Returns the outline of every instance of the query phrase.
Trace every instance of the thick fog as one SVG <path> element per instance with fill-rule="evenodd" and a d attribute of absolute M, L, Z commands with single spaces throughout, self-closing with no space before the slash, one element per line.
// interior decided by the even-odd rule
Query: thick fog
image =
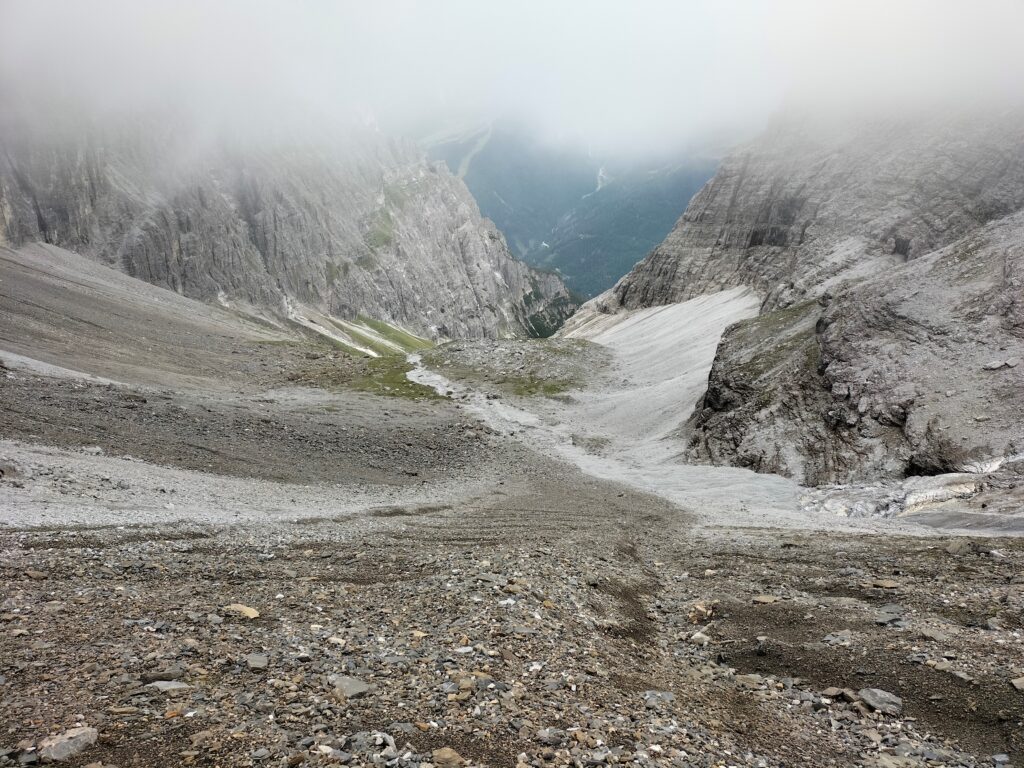
<path fill-rule="evenodd" d="M 273 123 L 313 126 L 331 118 L 357 116 L 386 130 L 416 136 L 455 130 L 497 118 L 514 118 L 545 134 L 608 149 L 683 145 L 688 142 L 727 141 L 752 132 L 780 110 L 800 110 L 837 116 L 934 108 L 989 108 L 1018 100 L 1024 90 L 1024 4 L 1018 0 L 850 0 L 782 0 L 770 2 L 607 0 L 472 0 L 320 2 L 105 0 L 3 0 L 0 4 L 0 84 L 7 107 L 30 101 L 60 113 L 114 116 L 167 109 L 254 130 Z"/>

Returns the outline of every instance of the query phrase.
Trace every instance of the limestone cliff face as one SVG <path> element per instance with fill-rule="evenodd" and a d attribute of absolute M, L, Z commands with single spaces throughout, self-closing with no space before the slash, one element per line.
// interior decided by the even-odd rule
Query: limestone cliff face
<path fill-rule="evenodd" d="M 801 302 L 732 326 L 718 351 L 702 406 L 692 422 L 691 457 L 788 475 L 812 485 L 918 474 L 987 471 L 1024 452 L 1024 243 L 1024 212 L 986 224 L 946 247 L 865 280 L 850 283 L 831 297 Z"/>
<path fill-rule="evenodd" d="M 695 197 L 667 239 L 601 299 L 606 308 L 647 306 L 673 302 L 738 285 L 754 286 L 764 296 L 766 309 L 788 305 L 809 295 L 817 295 L 847 280 L 890 268 L 948 244 L 982 224 L 1020 210 L 1024 202 L 1024 124 L 1012 115 L 997 119 L 929 122 L 893 122 L 859 127 L 826 139 L 793 123 L 782 124 L 726 159 L 713 179 Z"/>
<path fill-rule="evenodd" d="M 4 130 L 0 160 L 0 239 L 13 246 L 39 240 L 76 251 L 144 280 L 194 298 L 287 315 L 299 307 L 348 319 L 361 315 L 392 322 L 432 338 L 545 335 L 555 329 L 575 306 L 558 277 L 532 270 L 511 256 L 500 233 L 482 217 L 464 185 L 440 165 L 428 163 L 414 147 L 365 132 L 343 141 L 237 143 L 204 137 L 179 126 L 148 123 L 114 130 L 93 130 L 44 138 L 31 130 Z"/>
<path fill-rule="evenodd" d="M 580 311 L 609 312 L 676 301 L 738 285 L 754 287 L 763 298 L 762 315 L 731 327 L 723 337 L 702 402 L 687 427 L 691 460 L 746 466 L 816 484 L 960 471 L 985 471 L 1024 452 L 1024 328 L 1021 324 L 1024 275 L 1024 122 L 1012 116 L 864 126 L 824 143 L 795 128 L 778 129 L 734 154 L 693 201 L 670 236 L 610 291 Z"/>

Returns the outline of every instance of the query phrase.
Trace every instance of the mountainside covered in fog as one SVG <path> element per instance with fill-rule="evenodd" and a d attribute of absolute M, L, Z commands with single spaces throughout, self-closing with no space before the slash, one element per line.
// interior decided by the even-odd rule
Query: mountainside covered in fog
<path fill-rule="evenodd" d="M 349 321 L 365 317 L 394 324 L 431 338 L 549 335 L 574 308 L 567 291 L 557 276 L 532 270 L 510 254 L 500 233 L 482 218 L 465 186 L 441 165 L 430 163 L 413 147 L 367 131 L 295 143 L 284 137 L 252 143 L 226 135 L 205 135 L 173 121 L 154 121 L 62 132 L 5 123 L 0 158 L 0 243 L 16 246 L 36 241 L 58 245 L 190 297 L 295 320 L 346 339 L 345 326 L 335 327 L 331 317 Z"/>
<path fill-rule="evenodd" d="M 517 126 L 499 123 L 480 130 L 428 142 L 430 156 L 443 160 L 463 179 L 477 201 L 483 214 L 495 222 L 516 254 L 534 266 L 557 271 L 573 290 L 589 298 L 608 288 L 666 236 L 691 197 L 714 172 L 715 161 L 679 152 L 673 155 L 642 158 L 594 156 L 580 146 L 564 147 L 545 144 Z"/>
<path fill-rule="evenodd" d="M 709 388 L 689 425 L 692 457 L 783 474 L 811 484 L 943 472 L 991 470 L 1024 451 L 1024 315 L 1024 124 L 1012 114 L 995 119 L 891 122 L 866 126 L 824 139 L 794 124 L 779 127 L 730 156 L 693 201 L 668 238 L 615 287 L 588 305 L 584 313 L 611 312 L 674 302 L 736 286 L 748 286 L 762 297 L 761 316 L 732 325 L 725 335 L 710 376 Z"/>

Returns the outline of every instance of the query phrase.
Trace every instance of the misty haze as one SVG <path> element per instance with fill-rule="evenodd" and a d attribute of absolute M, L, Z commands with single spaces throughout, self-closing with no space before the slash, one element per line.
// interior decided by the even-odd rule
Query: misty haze
<path fill-rule="evenodd" d="M 186 766 L 386 766 L 390 768 L 725 767 L 998 768 L 1024 764 L 1024 6 L 1019 0 L 688 0 L 471 2 L 467 0 L 0 0 L 0 767 L 54 764 L 95 768 Z"/>

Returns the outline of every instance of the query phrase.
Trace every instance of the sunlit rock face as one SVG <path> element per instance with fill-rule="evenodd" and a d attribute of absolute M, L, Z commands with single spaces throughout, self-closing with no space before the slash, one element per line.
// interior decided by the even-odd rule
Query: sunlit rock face
<path fill-rule="evenodd" d="M 734 286 L 754 287 L 763 299 L 761 316 L 732 326 L 725 334 L 709 378 L 709 388 L 687 429 L 692 459 L 780 473 L 810 484 L 959 471 L 984 471 L 1024 451 L 1024 317 L 1024 121 L 1014 114 L 973 119 L 889 122 L 854 128 L 823 138 L 789 123 L 736 152 L 695 198 L 667 240 L 610 291 L 590 303 L 585 312 L 609 312 L 673 302 Z"/>
<path fill-rule="evenodd" d="M 0 174 L 0 238 L 13 246 L 40 240 L 74 250 L 147 281 L 195 298 L 285 315 L 296 305 L 348 319 L 361 315 L 392 322 L 431 338 L 548 335 L 574 310 L 573 301 L 558 277 L 533 270 L 511 256 L 500 233 L 480 213 L 463 184 L 439 164 L 428 163 L 415 147 L 366 130 L 348 131 L 342 140 L 334 136 L 294 139 L 280 135 L 255 141 L 229 139 L 169 122 L 149 120 L 113 128 L 52 131 L 5 126 Z"/>

